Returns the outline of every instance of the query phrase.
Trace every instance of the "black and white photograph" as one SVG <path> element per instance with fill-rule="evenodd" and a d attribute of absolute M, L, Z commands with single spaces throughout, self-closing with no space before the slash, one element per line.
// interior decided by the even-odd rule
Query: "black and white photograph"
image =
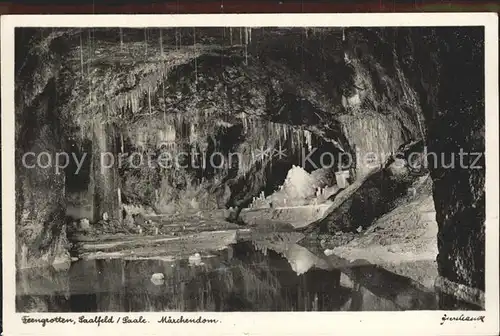
<path fill-rule="evenodd" d="M 486 308 L 486 237 L 493 235 L 494 260 L 498 261 L 498 228 L 498 218 L 488 217 L 486 204 L 498 217 L 498 204 L 486 198 L 486 188 L 498 188 L 498 174 L 498 166 L 488 166 L 487 137 L 499 138 L 486 130 L 490 119 L 498 121 L 498 105 L 486 105 L 486 26 L 482 25 L 388 26 L 297 26 L 153 26 L 144 19 L 144 26 L 116 26 L 101 20 L 99 26 L 46 26 L 14 27 L 12 111 L 1 110 L 11 115 L 13 183 L 12 210 L 15 229 L 10 252 L 15 263 L 15 312 L 27 316 L 32 313 L 75 313 L 93 318 L 96 313 L 145 313 L 447 311 L 436 318 L 436 328 L 440 323 L 482 327 Z M 498 280 L 498 262 L 488 274 Z M 207 314 L 206 323 L 218 322 Z"/>

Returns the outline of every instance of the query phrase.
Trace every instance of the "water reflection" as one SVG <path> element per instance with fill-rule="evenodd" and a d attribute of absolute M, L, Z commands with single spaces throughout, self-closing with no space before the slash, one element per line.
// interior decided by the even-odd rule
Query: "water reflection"
<path fill-rule="evenodd" d="M 405 278 L 380 269 L 370 264 L 347 269 L 337 268 L 324 256 L 319 256 L 296 244 L 291 244 L 274 250 L 258 248 L 249 242 L 235 244 L 212 257 L 194 258 L 198 260 L 95 260 L 74 262 L 69 272 L 56 272 L 52 270 L 24 270 L 17 274 L 17 290 L 16 303 L 18 311 L 78 312 L 211 311 L 313 311 L 435 309 L 434 295 L 417 288 Z M 341 282 L 341 273 L 343 278 L 347 275 L 350 280 Z"/>

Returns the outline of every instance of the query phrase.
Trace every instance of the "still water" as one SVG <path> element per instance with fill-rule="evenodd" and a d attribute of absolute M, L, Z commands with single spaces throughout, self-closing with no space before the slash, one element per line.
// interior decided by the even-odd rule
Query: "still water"
<path fill-rule="evenodd" d="M 16 306 L 19 312 L 95 312 L 218 311 L 362 311 L 370 310 L 387 311 L 411 309 L 436 309 L 435 295 L 415 286 L 412 281 L 374 266 L 364 264 L 346 271 L 333 268 L 328 262 L 303 247 L 295 245 L 283 252 L 256 248 L 254 243 L 245 242 L 235 244 L 226 249 L 198 259 L 179 260 L 165 259 L 124 260 L 118 259 L 76 261 L 68 271 L 56 271 L 52 269 L 38 269 L 24 270 L 17 273 L 17 285 Z M 151 279 L 154 273 L 162 273 L 161 277 Z"/>

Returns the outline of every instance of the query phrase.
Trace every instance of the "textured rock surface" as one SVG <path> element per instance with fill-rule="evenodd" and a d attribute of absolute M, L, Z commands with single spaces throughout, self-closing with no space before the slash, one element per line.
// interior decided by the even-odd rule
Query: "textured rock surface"
<path fill-rule="evenodd" d="M 16 231 L 17 236 L 16 253 L 16 263 L 19 268 L 25 268 L 50 265 L 69 262 L 69 255 L 67 251 L 69 244 L 66 238 L 65 199 L 65 178 L 64 173 L 56 174 L 53 167 L 42 168 L 36 164 L 36 157 L 28 156 L 25 161 L 27 166 L 34 166 L 34 168 L 24 169 L 21 156 L 26 152 L 32 152 L 37 156 L 44 152 L 51 155 L 62 148 L 61 137 L 63 137 L 62 125 L 57 122 L 57 117 L 52 114 L 53 102 L 51 97 L 54 91 L 54 82 L 45 89 L 37 100 L 33 108 L 24 110 L 24 114 L 18 115 L 19 121 L 18 137 L 23 139 L 21 148 L 17 147 L 16 158 Z M 41 160 L 42 166 L 46 166 L 55 157 L 42 155 Z M 55 120 L 54 124 L 49 124 L 47 120 Z"/>
<path fill-rule="evenodd" d="M 120 45 L 118 31 L 26 31 L 16 36 L 21 50 L 16 57 L 16 119 L 16 165 L 27 150 L 55 152 L 65 147 L 69 136 L 78 139 L 79 144 L 92 139 L 91 123 L 96 115 L 113 125 L 121 139 L 119 152 L 130 150 L 159 151 L 158 144 L 164 141 L 166 150 L 172 147 L 227 152 L 234 150 L 246 154 L 240 169 L 196 170 L 174 175 L 156 170 L 150 174 L 139 174 L 125 168 L 119 171 L 125 201 L 158 207 L 170 211 L 246 205 L 263 190 L 270 194 L 276 186 L 269 182 L 284 179 L 287 171 L 300 158 L 296 153 L 283 161 L 253 159 L 251 154 L 262 148 L 274 148 L 281 143 L 298 153 L 312 142 L 330 150 L 365 153 L 374 150 L 388 153 L 406 142 L 425 137 L 429 151 L 451 154 L 459 151 L 484 153 L 484 58 L 481 28 L 455 28 L 347 29 L 345 44 L 340 30 L 316 29 L 313 34 L 302 29 L 289 29 L 287 35 L 274 30 L 253 30 L 251 39 L 233 41 L 227 28 L 223 33 L 214 28 L 195 30 L 184 29 L 182 44 L 177 39 L 177 34 L 165 34 L 159 51 L 159 30 L 148 30 L 146 42 L 142 30 L 125 31 L 125 47 Z M 484 169 L 444 168 L 438 165 L 430 168 L 434 186 L 433 194 L 439 231 L 439 273 L 447 279 L 484 290 Z M 28 170 L 18 169 L 16 177 L 17 233 L 20 237 L 17 252 L 19 267 L 52 262 L 65 256 L 64 211 L 68 178 L 40 169 Z M 119 187 L 118 178 L 99 186 L 102 195 Z M 374 206 L 377 196 L 370 193 L 358 199 L 360 204 Z M 21 51 L 29 38 L 35 41 L 31 50 Z M 365 164 L 356 165 L 359 175 L 366 174 Z M 100 210 L 107 203 L 98 201 L 92 205 Z"/>

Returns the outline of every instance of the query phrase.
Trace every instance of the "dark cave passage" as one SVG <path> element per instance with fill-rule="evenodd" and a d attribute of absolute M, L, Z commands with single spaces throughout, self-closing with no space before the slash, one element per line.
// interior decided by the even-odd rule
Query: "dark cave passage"
<path fill-rule="evenodd" d="M 65 187 L 67 192 L 72 193 L 82 192 L 87 190 L 91 181 L 92 167 L 91 163 L 92 161 L 92 142 L 88 140 L 84 141 L 81 145 L 77 142 L 73 140 L 68 142 L 68 148 L 65 153 L 71 153 L 72 157 L 69 158 L 68 165 L 65 169 Z"/>

